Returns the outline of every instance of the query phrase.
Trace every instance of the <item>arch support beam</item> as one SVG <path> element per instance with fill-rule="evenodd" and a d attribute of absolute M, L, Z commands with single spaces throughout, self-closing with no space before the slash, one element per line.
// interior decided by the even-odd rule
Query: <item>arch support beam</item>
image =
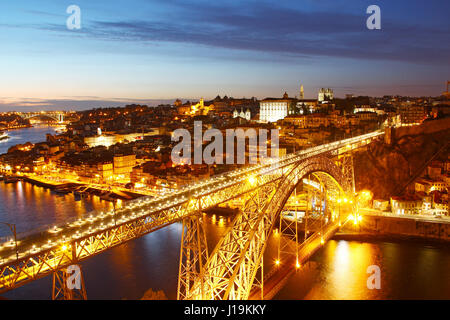
<path fill-rule="evenodd" d="M 335 181 L 339 188 L 343 187 L 345 191 L 349 190 L 340 170 L 333 161 L 325 157 L 309 158 L 286 169 L 281 180 L 263 186 L 250 195 L 242 211 L 235 219 L 229 231 L 220 241 L 209 258 L 203 274 L 196 280 L 190 298 L 195 299 L 247 299 L 251 291 L 255 276 L 260 266 L 262 257 L 270 234 L 280 213 L 295 187 L 302 178 L 313 172 L 325 172 Z"/>

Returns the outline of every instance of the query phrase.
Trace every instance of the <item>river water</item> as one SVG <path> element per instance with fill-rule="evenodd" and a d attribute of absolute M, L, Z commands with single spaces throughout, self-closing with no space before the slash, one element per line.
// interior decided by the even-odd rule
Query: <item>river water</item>
<path fill-rule="evenodd" d="M 311 260 L 289 279 L 286 285 L 274 299 L 450 299 L 450 245 L 422 242 L 389 241 L 365 242 L 338 240 L 331 240 L 313 256 Z M 147 289 L 163 290 L 169 299 L 176 299 L 176 294 L 181 227 L 179 223 L 168 227 L 125 244 L 82 262 L 82 267 L 89 299 L 140 299 Z M 94 209 L 110 208 L 111 204 L 94 197 L 76 201 L 72 195 L 59 196 L 46 189 L 22 182 L 7 185 L 0 181 L 0 221 L 15 223 L 19 233 L 42 226 L 61 222 L 70 217 L 74 217 Z M 7 293 L 2 296 L 12 299 L 51 299 L 51 276 L 31 283 Z M 12 138 L 6 142 L 0 143 L 0 152 L 5 152 L 12 145 L 29 141 L 36 142 L 45 140 L 45 133 L 52 133 L 54 129 L 46 127 L 31 128 L 7 132 Z M 210 217 L 206 218 L 207 235 L 210 248 L 226 230 L 228 223 L 227 218 L 220 219 L 219 215 L 214 220 Z M 381 271 L 381 289 L 367 289 L 367 268 L 371 265 L 378 265 Z M 271 238 L 264 259 L 266 268 L 273 266 L 276 253 L 277 241 Z M 0 236 L 8 236 L 9 230 L 0 226 Z"/>

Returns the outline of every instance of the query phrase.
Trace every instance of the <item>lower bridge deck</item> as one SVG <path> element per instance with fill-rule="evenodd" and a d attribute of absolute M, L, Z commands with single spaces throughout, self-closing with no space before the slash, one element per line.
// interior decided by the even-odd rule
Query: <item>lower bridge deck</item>
<path fill-rule="evenodd" d="M 284 261 L 281 261 L 279 266 L 274 267 L 269 273 L 264 276 L 263 293 L 263 297 L 260 288 L 253 290 L 250 294 L 248 300 L 270 300 L 283 288 L 290 276 L 294 274 L 296 270 L 301 268 L 310 258 L 315 253 L 339 230 L 339 223 L 333 223 L 328 226 L 324 232 L 323 236 L 317 232 L 315 233 L 299 246 L 298 259 L 299 266 L 297 269 L 297 258 L 293 255 L 286 257 Z"/>

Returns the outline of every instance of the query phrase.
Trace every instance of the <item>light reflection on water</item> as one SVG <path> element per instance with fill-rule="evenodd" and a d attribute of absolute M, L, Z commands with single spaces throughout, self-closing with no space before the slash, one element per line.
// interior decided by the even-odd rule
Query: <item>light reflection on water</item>
<path fill-rule="evenodd" d="M 450 276 L 448 272 L 450 265 L 450 248 L 444 244 L 428 245 L 418 242 L 387 242 L 383 241 L 371 243 L 354 241 L 338 240 L 331 240 L 320 250 L 315 254 L 311 260 L 303 269 L 292 276 L 285 287 L 277 294 L 276 299 L 306 299 L 310 300 L 337 299 L 343 300 L 352 299 L 450 299 Z M 381 270 L 381 290 L 366 288 L 369 275 L 366 268 L 371 265 L 378 265 Z"/>
<path fill-rule="evenodd" d="M 36 186 L 26 182 L 20 181 L 16 183 L 6 184 L 0 181 L 0 221 L 10 223 L 16 224 L 18 234 L 50 224 L 59 224 L 72 217 L 79 217 L 84 213 L 93 210 L 112 209 L 112 203 L 102 200 L 97 197 L 90 197 L 77 202 L 73 194 L 62 195 L 57 195 L 49 189 Z M 9 235 L 9 230 L 0 226 L 0 237 Z"/>

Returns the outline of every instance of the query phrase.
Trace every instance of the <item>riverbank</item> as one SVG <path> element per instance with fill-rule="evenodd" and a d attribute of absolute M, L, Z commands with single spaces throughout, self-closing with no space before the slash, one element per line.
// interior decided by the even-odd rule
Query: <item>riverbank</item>
<path fill-rule="evenodd" d="M 0 130 L 7 131 L 19 130 L 21 129 L 30 128 L 34 126 L 30 124 L 30 125 L 17 126 L 13 127 L 0 128 Z"/>
<path fill-rule="evenodd" d="M 59 182 L 40 179 L 36 177 L 26 176 L 25 175 L 21 176 L 10 175 L 8 176 L 4 176 L 5 183 L 13 183 L 21 181 L 37 186 L 49 189 L 56 193 L 63 194 L 73 193 L 75 196 L 82 197 L 85 195 L 92 195 L 100 197 L 100 199 L 113 202 L 117 200 L 132 200 L 143 196 L 145 195 L 131 191 L 113 190 L 107 190 L 81 182 Z"/>
<path fill-rule="evenodd" d="M 448 246 L 449 242 L 448 240 L 441 239 L 425 238 L 417 236 L 411 236 L 395 234 L 381 234 L 358 232 L 337 232 L 331 239 L 336 241 L 343 240 L 347 241 L 370 242 L 381 242 L 379 241 L 388 242 L 406 242 L 419 244 L 423 244 L 438 245 Z"/>
<path fill-rule="evenodd" d="M 341 231 L 352 234 L 359 233 L 362 235 L 383 236 L 410 239 L 417 238 L 422 239 L 437 240 L 446 242 L 450 242 L 450 223 L 447 219 L 437 220 L 426 219 L 419 217 L 401 217 L 365 214 L 364 213 L 362 221 L 358 223 L 358 225 L 347 224 Z"/>
<path fill-rule="evenodd" d="M 334 241 L 357 242 L 363 244 L 371 243 L 373 244 L 382 243 L 411 244 L 420 247 L 437 247 L 447 251 L 450 238 L 450 224 L 448 220 L 439 221 L 429 220 L 419 217 L 398 217 L 375 215 L 364 215 L 363 219 L 358 224 L 348 223 L 344 224 L 328 241 Z M 294 274 L 312 257 L 308 257 L 300 262 L 300 268 L 296 266 L 295 256 L 289 256 L 281 265 L 273 269 L 265 276 L 264 295 L 265 300 L 274 298 Z M 260 299 L 261 292 L 255 289 L 250 296 L 250 299 Z"/>

